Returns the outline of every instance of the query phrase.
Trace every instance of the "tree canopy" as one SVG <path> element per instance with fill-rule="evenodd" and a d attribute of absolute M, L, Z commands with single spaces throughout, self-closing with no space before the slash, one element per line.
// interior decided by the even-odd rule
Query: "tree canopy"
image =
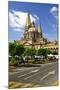
<path fill-rule="evenodd" d="M 35 49 L 31 47 L 32 48 L 26 48 L 25 53 L 25 55 L 27 55 L 30 56 L 28 55 L 32 56 L 36 54 L 36 50 Z"/>
<path fill-rule="evenodd" d="M 37 53 L 38 55 L 42 55 L 46 57 L 48 56 L 46 55 L 51 53 L 51 51 L 50 50 L 41 48 L 42 49 L 39 49 Z"/>
<path fill-rule="evenodd" d="M 22 44 L 10 43 L 9 44 L 9 54 L 12 56 L 18 55 L 19 56 L 23 54 L 25 50 L 24 46 Z"/>
<path fill-rule="evenodd" d="M 16 49 L 15 54 L 19 56 L 23 54 L 25 50 L 24 46 L 22 44 L 18 44 L 17 46 L 16 44 Z"/>
<path fill-rule="evenodd" d="M 16 45 L 15 43 L 9 43 L 9 53 L 12 57 L 13 56 L 15 55 L 15 51 Z"/>

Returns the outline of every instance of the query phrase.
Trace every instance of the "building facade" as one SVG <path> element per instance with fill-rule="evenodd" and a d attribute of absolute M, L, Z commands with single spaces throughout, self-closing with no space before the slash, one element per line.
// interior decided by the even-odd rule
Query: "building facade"
<path fill-rule="evenodd" d="M 22 44 L 26 47 L 32 47 L 36 49 L 45 48 L 52 50 L 58 51 L 58 42 L 56 41 L 51 42 L 46 39 L 48 38 L 44 38 L 43 35 L 42 29 L 41 25 L 38 25 L 37 29 L 34 22 L 31 22 L 30 16 L 29 12 L 26 19 L 25 29 L 24 36 L 24 38 L 20 40 L 15 41 L 18 43 L 21 43 Z"/>

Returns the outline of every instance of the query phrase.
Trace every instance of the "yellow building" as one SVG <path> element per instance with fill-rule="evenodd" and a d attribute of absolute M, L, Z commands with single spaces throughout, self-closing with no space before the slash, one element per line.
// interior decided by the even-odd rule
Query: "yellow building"
<path fill-rule="evenodd" d="M 29 13 L 28 13 L 25 26 L 24 38 L 21 40 L 16 41 L 17 43 L 21 43 L 22 44 L 26 47 L 32 47 L 36 49 L 43 48 L 47 48 L 51 50 L 56 50 L 57 52 L 58 48 L 58 45 L 57 41 L 49 42 L 48 42 L 47 38 L 44 38 L 43 36 L 41 24 L 40 26 L 39 24 L 37 30 L 35 27 L 35 23 L 33 21 L 31 24 L 31 21 Z"/>

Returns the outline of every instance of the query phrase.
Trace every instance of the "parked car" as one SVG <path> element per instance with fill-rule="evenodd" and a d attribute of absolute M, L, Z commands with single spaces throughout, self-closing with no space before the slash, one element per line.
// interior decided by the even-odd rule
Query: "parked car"
<path fill-rule="evenodd" d="M 44 59 L 44 56 L 36 56 L 36 54 L 34 58 L 36 59 L 34 60 L 38 60 L 39 61 Z"/>

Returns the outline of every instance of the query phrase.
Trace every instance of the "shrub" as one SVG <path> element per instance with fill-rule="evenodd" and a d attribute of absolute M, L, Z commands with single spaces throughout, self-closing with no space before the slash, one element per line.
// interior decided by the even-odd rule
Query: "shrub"
<path fill-rule="evenodd" d="M 12 58 L 10 62 L 8 63 L 13 66 L 16 66 L 20 63 L 16 60 L 15 59 L 15 58 Z"/>

